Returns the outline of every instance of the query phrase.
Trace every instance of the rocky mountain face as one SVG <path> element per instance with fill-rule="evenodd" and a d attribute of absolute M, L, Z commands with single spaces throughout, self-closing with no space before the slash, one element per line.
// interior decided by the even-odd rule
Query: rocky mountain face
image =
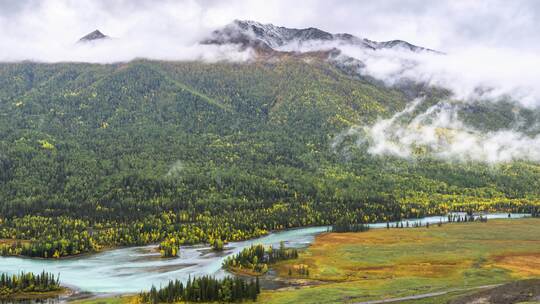
<path fill-rule="evenodd" d="M 86 35 L 79 39 L 79 42 L 86 42 L 100 40 L 109 38 L 109 37 L 98 30 L 96 30 Z"/>
<path fill-rule="evenodd" d="M 239 45 L 243 48 L 253 48 L 258 54 L 269 54 L 273 55 L 287 53 L 294 53 L 289 50 L 313 44 L 320 43 L 330 43 L 334 48 L 323 50 L 319 50 L 308 52 L 312 55 L 322 53 L 328 55 L 335 54 L 339 52 L 336 48 L 345 45 L 350 45 L 365 48 L 370 50 L 393 49 L 401 48 L 414 52 L 439 52 L 434 50 L 414 45 L 402 40 L 394 40 L 379 42 L 364 38 L 360 38 L 350 34 L 342 33 L 333 34 L 313 27 L 301 29 L 281 27 L 270 24 L 264 24 L 254 21 L 246 21 L 236 20 L 220 29 L 214 31 L 205 39 L 201 41 L 201 44 L 235 44 Z M 78 42 L 88 42 L 111 38 L 98 30 L 96 30 L 79 39 Z"/>
<path fill-rule="evenodd" d="M 208 38 L 202 41 L 203 44 L 238 44 L 244 47 L 253 47 L 260 51 L 279 50 L 288 45 L 295 44 L 300 47 L 309 43 L 326 42 L 333 42 L 337 45 L 352 45 L 362 47 L 373 50 L 401 48 L 416 52 L 438 52 L 430 49 L 414 45 L 402 40 L 395 40 L 379 42 L 357 37 L 353 35 L 345 33 L 332 34 L 313 27 L 302 29 L 289 28 L 251 21 L 246 21 L 236 20 L 230 24 L 213 32 Z"/>

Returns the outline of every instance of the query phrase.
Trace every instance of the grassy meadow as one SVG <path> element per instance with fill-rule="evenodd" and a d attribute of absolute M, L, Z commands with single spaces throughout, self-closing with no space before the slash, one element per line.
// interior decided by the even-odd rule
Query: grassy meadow
<path fill-rule="evenodd" d="M 358 302 L 384 298 L 390 298 L 448 290 L 457 290 L 457 292 L 437 298 L 443 303 L 453 296 L 473 287 L 501 283 L 519 279 L 540 277 L 540 219 L 515 220 L 493 220 L 486 223 L 463 223 L 447 224 L 440 227 L 433 225 L 428 228 L 392 229 L 379 229 L 361 233 L 327 233 L 318 236 L 313 244 L 297 260 L 281 263 L 276 267 L 280 276 L 289 277 L 289 268 L 295 269 L 300 265 L 309 265 L 309 280 L 324 281 L 321 285 L 283 291 L 264 292 L 260 298 L 261 303 L 331 303 Z M 414 303 L 433 303 L 434 298 L 407 302 Z M 292 277 L 307 279 L 293 272 Z"/>
<path fill-rule="evenodd" d="M 105 297 L 95 298 L 72 301 L 69 303 L 76 304 L 139 304 L 140 302 L 138 296 L 134 295 L 117 295 L 119 296 Z"/>

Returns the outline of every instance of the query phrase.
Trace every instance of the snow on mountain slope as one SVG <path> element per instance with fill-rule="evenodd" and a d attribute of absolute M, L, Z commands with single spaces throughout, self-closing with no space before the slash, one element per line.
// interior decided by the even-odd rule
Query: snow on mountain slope
<path fill-rule="evenodd" d="M 203 44 L 239 44 L 246 47 L 256 47 L 265 50 L 273 49 L 277 50 L 291 44 L 301 45 L 317 42 L 333 42 L 339 45 L 352 45 L 374 50 L 384 49 L 403 48 L 415 52 L 438 52 L 430 49 L 414 45 L 402 40 L 395 40 L 379 42 L 357 37 L 353 35 L 345 33 L 332 34 L 313 27 L 302 29 L 289 28 L 251 21 L 247 21 L 235 20 L 235 21 L 213 32 L 210 37 L 202 41 Z"/>

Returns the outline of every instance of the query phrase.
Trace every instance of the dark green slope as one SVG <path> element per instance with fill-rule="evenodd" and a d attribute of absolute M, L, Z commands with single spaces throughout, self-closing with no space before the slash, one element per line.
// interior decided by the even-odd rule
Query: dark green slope
<path fill-rule="evenodd" d="M 351 126 L 372 123 L 380 117 L 388 117 L 404 108 L 409 99 L 399 91 L 346 75 L 324 61 L 284 59 L 273 62 L 231 63 L 167 62 L 139 61 L 110 65 L 74 64 L 0 64 L 0 196 L 1 238 L 12 237 L 35 240 L 35 253 L 22 252 L 27 255 L 52 255 L 60 243 L 49 246 L 40 242 L 45 238 L 56 240 L 63 238 L 76 243 L 72 249 L 58 249 L 65 255 L 96 249 L 92 242 L 102 245 L 122 245 L 144 244 L 171 236 L 182 238 L 186 242 L 208 241 L 213 238 L 238 239 L 259 235 L 263 230 L 305 225 L 328 224 L 344 216 L 369 221 L 443 213 L 451 209 L 488 209 L 532 211 L 540 195 L 540 167 L 529 162 L 493 167 L 471 163 L 448 163 L 427 158 L 410 161 L 388 157 L 370 156 L 350 138 L 335 150 L 330 146 L 335 137 Z M 422 88 L 413 94 L 426 94 L 431 105 L 448 92 Z M 488 123 L 499 112 L 486 109 L 484 118 Z M 95 235 L 84 234 L 91 227 Z"/>
<path fill-rule="evenodd" d="M 355 124 L 371 122 L 378 116 L 384 116 L 404 107 L 406 100 L 399 91 L 374 86 L 366 82 L 351 78 L 341 73 L 331 65 L 318 61 L 307 63 L 301 60 L 287 59 L 271 63 L 263 62 L 248 64 L 234 64 L 222 63 L 207 65 L 196 63 L 163 63 L 162 65 L 172 77 L 190 85 L 198 90 L 221 100 L 232 108 L 267 121 L 299 127 L 298 120 L 308 123 L 317 123 L 317 128 L 326 126 L 333 131 Z M 313 120 L 308 122 L 310 115 L 314 115 Z"/>
<path fill-rule="evenodd" d="M 425 166 L 458 167 L 457 177 L 433 172 L 422 164 L 368 157 L 360 150 L 355 162 L 343 160 L 343 153 L 334 154 L 330 146 L 333 138 L 348 127 L 372 122 L 379 117 L 386 117 L 402 109 L 407 101 L 400 92 L 349 77 L 341 73 L 330 65 L 319 61 L 308 63 L 296 60 L 283 60 L 272 63 L 235 64 L 231 63 L 204 64 L 195 62 L 179 63 L 142 61 L 112 65 L 66 64 L 49 65 L 28 63 L 1 66 L 3 86 L 1 108 L 4 118 L 1 125 L 4 169 L 2 187 L 11 199 L 62 201 L 68 204 L 109 203 L 111 187 L 125 176 L 163 180 L 174 164 L 180 162 L 184 168 L 191 166 L 208 170 L 239 168 L 246 173 L 251 171 L 261 178 L 272 179 L 275 175 L 286 174 L 301 175 L 304 182 L 323 169 L 340 170 L 355 170 L 363 184 L 362 174 L 368 179 L 381 178 L 379 191 L 388 193 L 403 183 L 409 184 L 408 175 L 415 179 L 425 172 L 426 183 L 437 185 L 435 192 L 451 183 L 459 188 L 470 186 L 490 187 L 495 181 L 482 179 L 476 174 L 484 166 L 476 165 L 459 166 L 429 161 Z M 395 174 L 381 170 L 381 162 L 393 161 L 392 166 L 408 168 Z M 50 143 L 54 148 L 43 148 L 43 141 Z M 363 185 L 355 193 L 368 192 Z M 77 192 L 70 188 L 72 184 L 78 185 Z M 265 200 L 256 196 L 249 199 Z M 85 180 L 81 186 L 79 178 Z"/>

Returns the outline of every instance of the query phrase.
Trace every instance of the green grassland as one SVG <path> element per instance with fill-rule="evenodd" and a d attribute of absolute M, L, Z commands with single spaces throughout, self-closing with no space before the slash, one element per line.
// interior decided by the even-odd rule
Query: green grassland
<path fill-rule="evenodd" d="M 140 303 L 138 296 L 128 295 L 117 295 L 119 296 L 107 297 L 103 297 L 87 299 L 71 301 L 68 303 L 75 304 L 136 304 Z"/>
<path fill-rule="evenodd" d="M 380 229 L 362 233 L 329 233 L 318 236 L 312 246 L 295 261 L 280 263 L 277 268 L 281 276 L 288 276 L 288 269 L 296 264 L 309 265 L 310 272 L 309 279 L 326 282 L 325 284 L 292 290 L 284 291 L 264 292 L 260 299 L 261 303 L 329 303 L 360 302 L 374 299 L 391 298 L 449 290 L 459 294 L 472 287 L 502 283 L 519 279 L 540 277 L 540 219 L 524 219 L 522 220 L 494 220 L 484 223 L 447 224 L 440 227 L 400 229 Z M 446 299 L 453 297 L 453 293 L 438 297 L 443 304 Z M 435 303 L 425 299 L 409 302 L 414 303 Z"/>
<path fill-rule="evenodd" d="M 48 299 L 54 299 L 70 292 L 70 290 L 66 288 L 60 288 L 59 290 L 38 292 L 36 291 L 29 292 L 23 291 L 25 292 L 19 292 L 5 296 L 0 297 L 0 301 L 8 302 L 13 301 L 18 302 L 18 301 L 22 302 L 36 300 L 37 302 L 41 301 L 45 301 Z"/>

